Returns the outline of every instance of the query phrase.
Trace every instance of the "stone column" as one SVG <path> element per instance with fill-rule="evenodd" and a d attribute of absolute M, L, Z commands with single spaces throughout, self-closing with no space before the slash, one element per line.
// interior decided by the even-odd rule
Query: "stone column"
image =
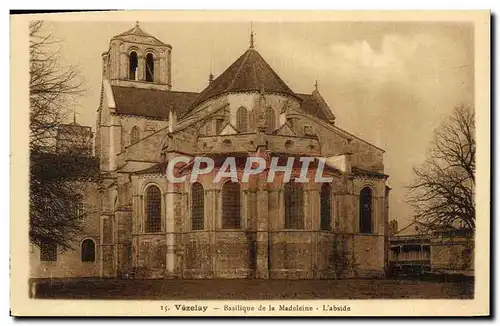
<path fill-rule="evenodd" d="M 143 54 L 138 54 L 138 67 L 137 76 L 136 78 L 140 81 L 144 81 L 145 79 L 145 58 Z"/>
<path fill-rule="evenodd" d="M 128 79 L 129 75 L 128 77 L 129 60 L 127 52 L 125 51 L 123 43 L 121 44 L 120 45 L 120 59 L 119 78 L 122 79 Z"/>
<path fill-rule="evenodd" d="M 166 236 L 166 266 L 165 277 L 170 278 L 176 276 L 175 262 L 176 256 L 175 258 L 176 245 L 175 241 L 177 228 L 176 227 L 176 221 L 181 218 L 182 212 L 182 194 L 180 190 L 181 184 L 168 182 L 166 179 L 166 191 L 164 195 L 165 211 L 164 209 L 165 219 L 165 229 L 164 229 Z M 170 160 L 177 155 L 175 153 L 167 153 L 167 160 Z M 173 175 L 177 175 L 178 171 L 174 168 Z"/>
<path fill-rule="evenodd" d="M 120 207 L 115 211 L 116 221 L 116 245 L 117 257 L 116 261 L 117 265 L 117 273 L 120 274 L 126 273 L 130 273 L 132 266 L 131 245 L 132 247 L 132 207 L 129 205 Z"/>
<path fill-rule="evenodd" d="M 170 89 L 172 85 L 171 80 L 171 49 L 168 49 L 167 52 L 167 59 L 166 76 L 166 82 Z"/>
<path fill-rule="evenodd" d="M 307 192 L 309 200 L 308 201 L 309 205 L 310 223 L 306 230 L 309 230 L 311 244 L 310 248 L 311 252 L 311 269 L 312 273 L 311 278 L 318 278 L 318 261 L 320 252 L 319 243 L 320 217 L 320 186 L 318 189 L 318 185 L 314 184 L 309 184 Z"/>
<path fill-rule="evenodd" d="M 204 203 L 206 208 L 205 228 L 209 233 L 209 239 L 208 245 L 210 246 L 210 250 L 207 251 L 210 252 L 210 257 L 206 257 L 210 262 L 208 262 L 211 267 L 210 273 L 212 278 L 216 278 L 216 234 L 215 232 L 217 228 L 217 208 L 218 202 L 217 197 L 219 193 L 218 189 L 214 188 L 210 188 L 205 190 L 205 199 Z"/>
<path fill-rule="evenodd" d="M 168 182 L 167 185 L 167 190 L 164 196 L 165 208 L 165 222 L 166 244 L 166 277 L 172 277 L 174 272 L 174 234 L 172 233 L 174 228 L 175 198 L 175 191 L 172 183 Z"/>
<path fill-rule="evenodd" d="M 256 183 L 256 203 L 257 207 L 256 214 L 257 223 L 256 246 L 256 278 L 263 279 L 268 279 L 269 277 L 268 255 L 269 227 L 269 207 L 267 181 L 267 173 L 259 174 Z"/>
<path fill-rule="evenodd" d="M 119 79 L 120 61 L 120 46 L 117 40 L 113 40 L 111 46 L 110 56 L 109 60 L 111 61 L 111 79 Z"/>

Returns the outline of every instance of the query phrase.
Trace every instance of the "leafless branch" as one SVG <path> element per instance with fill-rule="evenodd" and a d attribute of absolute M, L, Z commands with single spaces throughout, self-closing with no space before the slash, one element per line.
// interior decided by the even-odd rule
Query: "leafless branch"
<path fill-rule="evenodd" d="M 475 230 L 475 152 L 476 148 L 475 139 L 475 129 L 474 112 L 470 107 L 460 106 L 455 108 L 451 116 L 435 132 L 435 138 L 428 159 L 418 168 L 414 169 L 415 178 L 409 187 L 410 193 L 408 200 L 416 212 L 415 219 L 431 230 L 437 230 L 457 227 Z"/>

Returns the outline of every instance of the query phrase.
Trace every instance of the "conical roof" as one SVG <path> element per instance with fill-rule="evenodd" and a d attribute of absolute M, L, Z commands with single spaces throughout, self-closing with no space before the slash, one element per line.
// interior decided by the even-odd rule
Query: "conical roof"
<path fill-rule="evenodd" d="M 286 94 L 294 97 L 298 97 L 285 83 L 271 67 L 255 49 L 250 48 L 244 53 L 205 89 L 200 94 L 198 98 L 193 103 L 188 111 L 192 110 L 205 101 L 213 97 L 230 92 L 257 91 L 265 90 L 265 92 Z"/>

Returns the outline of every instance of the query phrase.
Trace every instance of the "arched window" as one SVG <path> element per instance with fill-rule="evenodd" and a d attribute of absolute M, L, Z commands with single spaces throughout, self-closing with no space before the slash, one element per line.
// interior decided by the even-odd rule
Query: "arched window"
<path fill-rule="evenodd" d="M 274 110 L 270 107 L 266 109 L 266 117 L 267 133 L 272 133 L 275 129 L 276 123 L 276 119 Z"/>
<path fill-rule="evenodd" d="M 238 229 L 241 227 L 240 186 L 238 183 L 229 181 L 223 185 L 222 190 L 222 229 Z"/>
<path fill-rule="evenodd" d="M 198 182 L 191 185 L 191 215 L 192 221 L 191 230 L 204 230 L 204 190 L 202 185 Z"/>
<path fill-rule="evenodd" d="M 320 230 L 330 230 L 331 226 L 331 188 L 329 184 L 325 183 L 321 186 L 320 199 Z"/>
<path fill-rule="evenodd" d="M 129 79 L 132 80 L 137 80 L 138 76 L 137 77 L 138 58 L 137 53 L 134 51 L 132 51 L 129 56 Z"/>
<path fill-rule="evenodd" d="M 130 144 L 131 144 L 135 143 L 140 140 L 140 129 L 136 126 L 134 126 L 131 131 L 130 138 Z"/>
<path fill-rule="evenodd" d="M 148 233 L 157 232 L 161 232 L 161 193 L 160 189 L 156 186 L 152 185 L 147 188 L 146 197 L 146 232 Z"/>
<path fill-rule="evenodd" d="M 154 80 L 154 59 L 153 54 L 149 53 L 146 56 L 146 79 L 147 82 L 153 82 Z"/>
<path fill-rule="evenodd" d="M 290 182 L 285 185 L 284 193 L 285 201 L 285 229 L 303 229 L 304 227 L 303 195 L 303 187 L 301 183 Z"/>
<path fill-rule="evenodd" d="M 360 233 L 372 233 L 372 191 L 370 187 L 366 187 L 361 190 L 360 194 L 359 203 L 359 227 Z"/>
<path fill-rule="evenodd" d="M 86 239 L 82 242 L 81 247 L 81 258 L 82 262 L 94 262 L 95 260 L 95 252 L 96 254 L 95 246 L 95 242 L 91 239 Z"/>
<path fill-rule="evenodd" d="M 241 132 L 247 132 L 248 130 L 248 114 L 247 110 L 243 107 L 240 107 L 237 111 L 237 117 L 236 115 L 237 121 L 237 129 Z"/>

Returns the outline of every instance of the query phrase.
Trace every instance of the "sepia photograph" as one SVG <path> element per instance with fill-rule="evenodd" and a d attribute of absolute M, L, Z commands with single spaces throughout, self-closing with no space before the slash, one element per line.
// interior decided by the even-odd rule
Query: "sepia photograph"
<path fill-rule="evenodd" d="M 20 101 L 12 119 L 12 174 L 21 175 L 19 206 L 11 214 L 12 310 L 15 315 L 124 315 L 125 305 L 129 315 L 186 316 L 280 316 L 425 315 L 489 315 L 489 163 L 490 12 L 258 12 L 126 12 L 21 15 L 10 21 L 20 54 L 10 62 L 19 86 L 10 93 Z"/>

